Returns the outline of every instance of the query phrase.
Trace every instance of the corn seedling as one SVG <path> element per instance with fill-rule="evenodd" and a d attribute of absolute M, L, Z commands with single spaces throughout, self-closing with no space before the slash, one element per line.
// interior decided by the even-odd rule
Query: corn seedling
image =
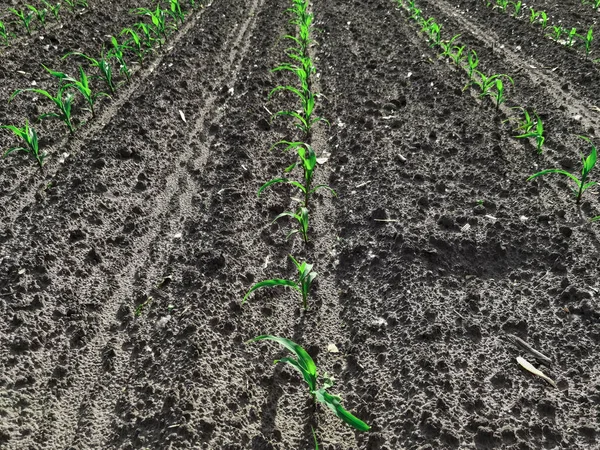
<path fill-rule="evenodd" d="M 552 26 L 551 28 L 551 32 L 545 35 L 556 41 L 558 41 L 559 40 L 563 32 L 565 31 L 562 26 Z"/>
<path fill-rule="evenodd" d="M 96 59 L 89 56 L 83 53 L 79 52 L 72 52 L 65 55 L 62 59 L 64 59 L 72 55 L 76 56 L 80 56 L 86 59 L 93 67 L 97 67 L 101 73 L 100 77 L 106 84 L 111 94 L 115 94 L 116 90 L 113 77 L 112 67 L 109 60 L 111 58 L 104 56 L 104 49 L 101 54 L 100 59 Z"/>
<path fill-rule="evenodd" d="M 149 50 L 154 46 L 154 42 L 158 40 L 160 47 L 161 40 L 154 36 L 153 28 L 147 24 L 142 22 L 138 22 L 134 26 L 143 33 L 145 39 L 144 44 Z"/>
<path fill-rule="evenodd" d="M 142 45 L 142 42 L 138 33 L 134 30 L 130 28 L 124 28 L 120 34 L 122 36 L 123 34 L 127 34 L 131 37 L 124 43 L 127 47 L 138 59 L 140 66 L 143 66 L 143 62 L 145 57 L 149 50 L 146 45 Z"/>
<path fill-rule="evenodd" d="M 167 17 L 167 14 L 165 10 L 161 9 L 160 4 L 157 4 L 156 10 L 152 10 L 147 8 L 137 8 L 134 12 L 138 15 L 146 16 L 150 17 L 152 24 L 151 28 L 154 33 L 159 39 L 159 45 L 161 45 L 161 36 L 166 42 L 167 36 L 167 25 L 166 21 Z"/>
<path fill-rule="evenodd" d="M 9 45 L 10 36 L 3 22 L 0 21 L 0 42 L 5 45 Z"/>
<path fill-rule="evenodd" d="M 544 170 L 533 175 L 526 180 L 529 181 L 539 176 L 554 173 L 566 176 L 575 182 L 578 188 L 579 189 L 573 191 L 576 197 L 576 202 L 579 203 L 582 195 L 586 190 L 597 184 L 596 182 L 587 182 L 589 174 L 596 164 L 597 158 L 597 150 L 589 138 L 582 136 L 578 136 L 588 142 L 592 147 L 591 153 L 585 159 L 582 155 L 582 163 L 583 165 L 581 173 L 581 180 L 575 175 L 568 172 L 562 169 L 550 169 Z"/>
<path fill-rule="evenodd" d="M 296 150 L 298 157 L 298 161 L 286 168 L 284 172 L 290 172 L 300 163 L 304 172 L 304 184 L 285 178 L 277 178 L 269 181 L 260 187 L 257 193 L 258 197 L 269 186 L 279 183 L 289 184 L 298 188 L 302 193 L 304 197 L 303 206 L 308 209 L 310 196 L 318 190 L 324 188 L 328 190 L 335 196 L 337 196 L 336 192 L 328 185 L 322 184 L 312 187 L 312 183 L 314 172 L 319 160 L 311 146 L 302 142 L 297 142 L 281 141 L 273 145 L 274 148 L 280 145 L 286 145 L 284 152 L 290 150 Z"/>
<path fill-rule="evenodd" d="M 433 47 L 437 46 L 441 46 L 442 42 L 441 33 L 442 26 L 438 24 L 431 19 L 424 25 L 423 29 L 429 36 L 429 41 L 431 42 L 430 46 Z"/>
<path fill-rule="evenodd" d="M 526 110 L 524 110 L 526 118 L 526 122 L 520 125 L 529 128 L 529 130 L 520 135 L 514 137 L 517 138 L 535 138 L 536 142 L 536 147 L 539 154 L 541 154 L 543 145 L 545 141 L 543 123 L 538 114 L 534 113 L 536 118 L 536 122 L 535 129 L 530 124 L 531 119 L 529 115 Z"/>
<path fill-rule="evenodd" d="M 467 60 L 468 66 L 467 70 L 469 78 L 471 81 L 473 78 L 473 74 L 477 71 L 475 70 L 479 64 L 479 60 L 477 54 L 474 50 L 469 50 L 467 54 Z"/>
<path fill-rule="evenodd" d="M 101 92 L 93 93 L 89 85 L 89 80 L 82 67 L 79 65 L 79 80 L 69 77 L 65 79 L 71 84 L 68 84 L 78 90 L 84 98 L 88 104 L 92 117 L 95 117 L 95 113 L 94 106 L 98 98 L 103 97 L 110 97 L 107 93 Z"/>
<path fill-rule="evenodd" d="M 300 90 L 292 86 L 279 86 L 270 91 L 268 98 L 270 99 L 277 92 L 282 91 L 286 91 L 296 95 L 300 99 L 302 107 L 302 111 L 300 112 L 288 110 L 280 111 L 274 114 L 272 120 L 280 116 L 288 116 L 298 120 L 294 125 L 304 133 L 308 137 L 310 136 L 311 130 L 315 123 L 322 121 L 329 125 L 329 123 L 325 118 L 312 116 L 315 108 L 316 98 L 321 95 L 305 89 Z"/>
<path fill-rule="evenodd" d="M 506 119 L 503 123 L 512 121 L 516 121 L 518 125 L 513 131 L 522 133 L 526 134 L 533 130 L 535 124 L 531 117 L 529 113 L 525 108 L 521 107 L 515 107 L 512 109 L 518 109 L 522 111 L 524 115 L 524 120 L 522 121 L 517 118 L 512 118 Z"/>
<path fill-rule="evenodd" d="M 496 5 L 493 7 L 499 9 L 503 12 L 506 12 L 509 5 L 509 0 L 496 0 Z"/>
<path fill-rule="evenodd" d="M 498 85 L 497 81 L 503 78 L 509 80 L 514 86 L 514 83 L 511 77 L 505 74 L 497 74 L 489 76 L 489 77 L 479 71 L 475 70 L 475 72 L 479 75 L 480 81 L 473 80 L 466 85 L 463 89 L 464 91 L 473 84 L 477 85 L 481 89 L 480 98 L 486 96 L 490 96 L 498 100 L 498 95 L 503 98 L 503 84 Z M 492 90 L 495 86 L 497 92 L 493 94 Z"/>
<path fill-rule="evenodd" d="M 167 12 L 173 19 L 175 22 L 179 21 L 182 25 L 184 23 L 185 15 L 182 11 L 181 5 L 179 1 L 180 0 L 171 0 L 170 3 L 170 8 Z"/>
<path fill-rule="evenodd" d="M 288 240 L 290 236 L 296 233 L 300 233 L 302 236 L 305 243 L 308 243 L 309 216 L 308 209 L 304 207 L 300 207 L 297 213 L 288 212 L 284 212 L 278 215 L 273 221 L 273 223 L 279 219 L 283 217 L 289 217 L 297 221 L 300 228 L 290 231 L 286 237 Z"/>
<path fill-rule="evenodd" d="M 450 57 L 455 46 L 453 45 L 455 40 L 457 40 L 460 36 L 460 34 L 458 34 L 454 36 L 448 41 L 441 41 L 439 44 L 443 51 L 439 56 L 444 57 Z"/>
<path fill-rule="evenodd" d="M 14 135 L 24 142 L 24 147 L 17 146 L 9 148 L 4 154 L 5 157 L 11 153 L 20 151 L 31 155 L 37 162 L 40 168 L 43 169 L 44 161 L 46 154 L 45 152 L 40 152 L 39 147 L 39 143 L 37 134 L 35 130 L 29 126 L 28 122 L 26 121 L 25 125 L 22 129 L 12 125 L 2 125 L 0 128 L 6 129 L 12 131 Z"/>
<path fill-rule="evenodd" d="M 457 66 L 461 66 L 461 62 L 465 59 L 465 55 L 463 54 L 464 50 L 467 47 L 464 45 L 462 46 L 456 46 L 452 49 L 455 51 L 450 53 L 449 56 L 453 63 Z"/>
<path fill-rule="evenodd" d="M 71 10 L 72 11 L 73 11 L 78 7 L 86 8 L 89 6 L 87 0 L 64 0 Z"/>
<path fill-rule="evenodd" d="M 42 89 L 33 88 L 21 89 L 15 91 L 10 97 L 9 102 L 13 100 L 18 95 L 23 92 L 33 92 L 41 95 L 47 98 L 53 102 L 59 111 L 58 113 L 48 113 L 40 115 L 38 120 L 42 120 L 52 118 L 56 118 L 64 122 L 67 126 L 70 133 L 73 134 L 75 130 L 71 118 L 74 96 L 66 90 L 71 86 L 65 85 L 59 87 L 58 94 L 54 96 L 48 92 Z"/>
<path fill-rule="evenodd" d="M 258 289 L 265 287 L 287 286 L 296 290 L 302 294 L 302 303 L 304 310 L 308 310 L 307 301 L 308 296 L 312 283 L 318 274 L 312 271 L 313 265 L 306 262 L 299 263 L 291 254 L 289 257 L 293 262 L 299 273 L 299 277 L 297 281 L 282 279 L 273 279 L 262 281 L 253 285 L 243 298 L 242 305 L 246 302 L 251 293 Z"/>
<path fill-rule="evenodd" d="M 501 78 L 497 78 L 495 81 L 496 87 L 496 91 L 488 91 L 488 95 L 494 99 L 496 103 L 496 109 L 498 110 L 499 106 L 506 101 L 504 94 L 504 85 Z M 512 78 L 507 76 L 506 78 L 514 85 Z"/>
<path fill-rule="evenodd" d="M 126 62 L 124 58 L 124 50 L 128 50 L 129 48 L 126 43 L 120 44 L 115 36 L 111 36 L 111 42 L 113 47 L 108 53 L 108 58 L 114 57 L 117 61 L 119 65 L 119 72 L 125 76 L 127 81 L 130 81 L 131 74 Z"/>
<path fill-rule="evenodd" d="M 518 17 L 521 11 L 522 7 L 522 2 L 520 1 L 516 1 L 518 2 L 511 2 L 514 8 L 514 12 L 513 17 Z"/>
<path fill-rule="evenodd" d="M 47 10 L 45 8 L 41 8 L 39 9 L 32 5 L 26 5 L 26 6 L 29 10 L 33 12 L 33 13 L 40 23 L 42 27 L 45 27 L 46 21 Z"/>
<path fill-rule="evenodd" d="M 275 363 L 283 362 L 288 364 L 300 372 L 305 382 L 307 383 L 310 394 L 316 401 L 325 405 L 334 412 L 335 415 L 348 425 L 360 431 L 367 431 L 371 428 L 367 424 L 353 415 L 342 407 L 340 397 L 327 392 L 334 384 L 333 379 L 326 374 L 323 375 L 322 380 L 321 387 L 318 387 L 319 383 L 319 378 L 316 365 L 308 353 L 299 345 L 288 339 L 270 335 L 264 335 L 253 338 L 245 343 L 250 343 L 263 340 L 271 340 L 281 345 L 296 356 L 294 357 L 285 357 L 275 361 Z M 316 437 L 313 429 L 313 434 L 316 444 Z"/>
<path fill-rule="evenodd" d="M 547 28 L 547 16 L 546 12 L 542 11 L 540 11 L 536 12 L 533 8 L 530 7 L 530 23 L 532 24 L 537 21 L 541 23 L 543 29 Z"/>
<path fill-rule="evenodd" d="M 53 5 L 46 0 L 41 0 L 41 2 L 45 7 L 48 11 L 50 11 L 52 15 L 56 21 L 59 21 L 59 15 L 61 4 L 62 3 L 57 3 Z"/>
<path fill-rule="evenodd" d="M 586 35 L 584 36 L 579 35 L 578 37 L 583 41 L 585 47 L 586 55 L 588 57 L 591 52 L 591 46 L 593 39 L 593 27 L 590 27 Z"/>
<path fill-rule="evenodd" d="M 574 45 L 575 39 L 578 35 L 577 34 L 577 30 L 574 26 L 568 33 L 566 45 L 570 47 L 571 47 Z"/>
<path fill-rule="evenodd" d="M 34 15 L 33 12 L 29 11 L 20 11 L 13 8 L 9 8 L 9 11 L 13 13 L 19 20 L 22 24 L 26 30 L 27 34 L 31 34 L 31 23 L 33 19 Z"/>

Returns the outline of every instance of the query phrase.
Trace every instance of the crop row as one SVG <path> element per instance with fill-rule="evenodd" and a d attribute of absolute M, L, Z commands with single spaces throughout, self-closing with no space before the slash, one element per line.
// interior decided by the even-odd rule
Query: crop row
<path fill-rule="evenodd" d="M 417 23 L 428 37 L 431 47 L 441 47 L 442 53 L 438 56 L 449 58 L 458 67 L 464 69 L 467 73 L 469 80 L 463 91 L 473 85 L 477 86 L 480 91 L 479 98 L 490 97 L 494 100 L 497 113 L 500 105 L 506 102 L 503 79 L 514 85 L 513 78 L 505 74 L 496 74 L 488 76 L 476 69 L 480 62 L 475 51 L 471 49 L 465 50 L 466 46 L 456 44 L 460 34 L 455 35 L 447 41 L 442 38 L 442 25 L 438 24 L 433 17 L 425 18 L 422 10 L 417 7 L 415 0 L 397 0 L 399 7 L 407 11 L 410 18 Z M 588 137 L 579 136 L 591 145 L 591 150 L 587 157 L 582 156 L 582 168 L 580 177 L 565 170 L 556 168 L 543 170 L 528 177 L 527 182 L 540 176 L 550 174 L 559 174 L 567 177 L 577 186 L 573 191 L 576 202 L 579 203 L 584 192 L 598 183 L 588 180 L 589 176 L 597 161 L 597 149 Z M 538 114 L 534 111 L 535 121 L 526 108 L 517 106 L 512 108 L 522 111 L 524 117 L 523 121 L 515 117 L 509 117 L 504 122 L 516 121 L 518 125 L 515 130 L 518 134 L 514 138 L 535 138 L 537 150 L 541 155 L 546 138 L 544 131 L 543 123 Z M 600 220 L 600 215 L 590 219 L 594 221 Z"/>
<path fill-rule="evenodd" d="M 21 32 L 31 35 L 33 28 L 43 29 L 46 27 L 48 19 L 51 18 L 58 23 L 61 19 L 60 13 L 61 7 L 60 1 L 54 4 L 44 0 L 39 0 L 39 5 L 26 4 L 24 9 L 9 8 L 8 11 L 14 19 L 8 26 L 5 22 L 0 21 L 0 44 L 8 46 L 13 38 Z M 64 0 L 72 13 L 78 8 L 88 8 L 88 0 Z"/>
<path fill-rule="evenodd" d="M 539 25 L 544 36 L 549 38 L 565 46 L 573 48 L 577 46 L 577 42 L 583 48 L 587 58 L 592 51 L 592 43 L 594 39 L 592 25 L 587 31 L 581 32 L 575 27 L 565 27 L 561 25 L 553 25 L 549 23 L 549 17 L 546 11 L 540 10 L 536 11 L 533 7 L 529 7 L 529 14 L 526 14 L 522 8 L 523 4 L 521 1 L 514 2 L 507 0 L 495 0 L 495 4 L 490 0 L 483 0 L 486 6 L 508 14 L 512 11 L 512 15 L 515 19 L 524 18 L 528 18 L 530 24 L 535 25 Z M 600 59 L 595 59 L 595 63 L 600 62 Z M 600 0 L 594 2 L 600 4 Z"/>
<path fill-rule="evenodd" d="M 88 69 L 79 66 L 76 78 L 66 73 L 51 69 L 42 64 L 43 68 L 56 80 L 56 94 L 43 89 L 35 88 L 16 89 L 9 99 L 9 103 L 21 93 L 28 92 L 40 95 L 49 100 L 54 109 L 39 116 L 34 120 L 57 119 L 64 123 L 72 136 L 78 127 L 73 118 L 74 105 L 79 94 L 92 118 L 96 115 L 95 107 L 98 100 L 103 97 L 110 97 L 116 94 L 118 88 L 131 80 L 132 72 L 127 60 L 133 57 L 142 68 L 146 56 L 163 45 L 170 35 L 184 23 L 186 14 L 178 0 L 170 0 L 169 6 L 163 9 L 159 2 L 155 9 L 137 8 L 131 12 L 137 16 L 149 19 L 148 23 L 143 21 L 137 22 L 132 28 L 124 28 L 118 35 L 121 39 L 111 35 L 111 45 L 108 50 L 103 46 L 99 55 L 93 56 L 79 52 L 69 52 L 61 58 L 76 57 L 88 63 Z M 38 134 L 26 119 L 24 126 L 10 125 L 0 125 L 0 127 L 11 131 L 20 142 L 5 151 L 4 156 L 17 152 L 28 153 L 36 162 L 42 171 L 48 154 L 40 148 Z M 200 6 L 195 1 L 191 0 L 190 7 Z M 96 85 L 96 81 L 103 83 L 103 89 Z M 89 67 L 93 70 L 94 74 L 88 75 Z M 93 87 L 90 80 L 94 81 Z"/>
<path fill-rule="evenodd" d="M 272 72 L 289 72 L 295 77 L 296 83 L 291 85 L 280 85 L 271 90 L 268 96 L 269 100 L 277 93 L 288 94 L 296 100 L 297 108 L 281 110 L 272 114 L 271 121 L 284 116 L 289 118 L 300 136 L 295 140 L 282 140 L 272 145 L 271 149 L 281 148 L 284 153 L 291 152 L 295 153 L 295 162 L 282 169 L 286 176 L 272 179 L 264 183 L 257 192 L 258 197 L 268 188 L 275 185 L 284 184 L 290 185 L 298 190 L 300 197 L 290 199 L 299 204 L 297 210 L 283 212 L 276 217 L 273 222 L 285 217 L 291 218 L 299 226 L 288 233 L 287 238 L 295 234 L 301 235 L 305 246 L 309 241 L 309 210 L 312 206 L 311 198 L 319 189 L 325 189 L 336 197 L 336 193 L 330 186 L 323 184 L 314 185 L 315 173 L 319 165 L 326 162 L 326 158 L 318 157 L 311 143 L 314 126 L 320 123 L 330 124 L 326 119 L 316 114 L 317 102 L 321 95 L 313 89 L 312 77 L 317 73 L 309 50 L 313 42 L 311 34 L 315 14 L 309 12 L 309 0 L 293 0 L 293 6 L 287 10 L 292 16 L 291 24 L 295 25 L 298 34 L 283 36 L 292 44 L 285 52 L 289 62 L 280 63 Z M 299 371 L 307 384 L 309 392 L 315 401 L 323 404 L 333 411 L 339 418 L 352 427 L 360 431 L 366 431 L 371 428 L 364 422 L 343 408 L 340 397 L 329 393 L 329 389 L 334 385 L 333 379 L 326 374 L 319 376 L 316 365 L 308 353 L 299 345 L 288 339 L 270 335 L 263 335 L 247 341 L 273 340 L 294 354 L 295 358 L 288 357 L 275 361 L 287 363 Z M 300 262 L 290 254 L 290 258 L 298 271 L 298 278 L 294 280 L 274 278 L 255 283 L 244 296 L 242 303 L 245 303 L 253 292 L 261 288 L 282 286 L 291 288 L 301 293 L 303 310 L 308 310 L 308 298 L 312 284 L 318 275 L 313 269 L 313 265 L 305 261 Z M 314 446 L 319 449 L 316 433 L 313 427 Z M 295 179 L 290 176 L 299 172 L 301 176 Z"/>

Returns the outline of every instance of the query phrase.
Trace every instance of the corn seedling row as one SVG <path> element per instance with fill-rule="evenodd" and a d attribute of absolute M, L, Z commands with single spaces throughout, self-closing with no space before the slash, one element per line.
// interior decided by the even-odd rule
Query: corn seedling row
<path fill-rule="evenodd" d="M 28 120 L 22 129 L 13 125 L 1 125 L 0 128 L 10 130 L 15 136 L 21 140 L 24 146 L 15 146 L 8 149 L 4 154 L 5 157 L 14 152 L 23 152 L 28 154 L 35 159 L 40 169 L 43 169 L 44 161 L 46 154 L 45 152 L 40 152 L 38 136 L 35 130 L 29 126 Z"/>
<path fill-rule="evenodd" d="M 577 27 L 566 28 L 560 25 L 553 25 L 549 24 L 547 12 L 539 10 L 537 11 L 531 7 L 529 9 L 529 23 L 533 25 L 540 25 L 544 36 L 549 38 L 565 46 L 572 47 L 578 42 L 583 46 L 587 58 L 592 51 L 591 47 L 593 40 L 593 25 L 584 33 L 578 33 Z M 509 13 L 509 4 L 514 7 L 513 17 L 518 18 L 523 5 L 522 2 L 510 2 L 507 0 L 496 0 L 496 4 L 492 4 L 490 0 L 484 0 L 485 5 L 499 10 L 503 13 Z M 600 2 L 600 0 L 594 0 L 594 2 Z M 560 38 L 564 35 L 564 39 Z"/>

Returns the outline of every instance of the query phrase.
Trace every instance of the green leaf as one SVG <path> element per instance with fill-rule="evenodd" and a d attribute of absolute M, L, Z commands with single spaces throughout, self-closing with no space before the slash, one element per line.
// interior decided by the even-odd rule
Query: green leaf
<path fill-rule="evenodd" d="M 581 184 L 581 182 L 577 177 L 570 173 L 564 170 L 560 169 L 547 169 L 532 175 L 526 180 L 529 181 L 539 176 L 553 173 L 560 174 L 564 175 L 570 178 L 576 182 L 579 187 Z"/>
<path fill-rule="evenodd" d="M 299 291 L 301 291 L 299 287 L 296 282 L 290 280 L 282 279 L 272 279 L 268 280 L 262 281 L 253 285 L 250 289 L 245 295 L 243 299 L 242 304 L 244 304 L 251 293 L 258 289 L 265 287 L 269 287 L 284 286 L 290 287 Z"/>
<path fill-rule="evenodd" d="M 256 196 L 260 197 L 260 196 L 264 190 L 274 184 L 280 183 L 289 184 L 299 188 L 302 192 L 306 192 L 305 188 L 303 185 L 296 181 L 283 178 L 277 178 L 269 181 L 262 185 L 259 189 Z"/>
<path fill-rule="evenodd" d="M 297 368 L 302 374 L 309 387 L 310 392 L 314 393 L 316 389 L 317 369 L 313 360 L 307 352 L 301 346 L 290 340 L 285 338 L 269 335 L 262 335 L 245 342 L 248 343 L 264 340 L 270 340 L 278 343 L 294 354 L 298 359 L 295 364 L 290 364 Z M 289 362 L 290 360 L 288 357 L 286 360 L 283 359 L 279 361 Z"/>
<path fill-rule="evenodd" d="M 340 398 L 329 393 L 323 388 L 322 388 L 315 392 L 316 398 L 319 402 L 323 403 L 329 407 L 340 419 L 352 427 L 360 431 L 368 431 L 371 427 L 343 408 L 340 402 Z"/>

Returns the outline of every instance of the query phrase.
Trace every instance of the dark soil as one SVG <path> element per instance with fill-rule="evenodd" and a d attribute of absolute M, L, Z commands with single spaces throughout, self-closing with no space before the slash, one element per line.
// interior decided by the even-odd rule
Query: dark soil
<path fill-rule="evenodd" d="M 565 180 L 554 174 L 529 183 L 525 178 L 542 168 L 563 167 L 578 173 L 580 153 L 589 153 L 589 146 L 575 136 L 582 133 L 597 142 L 599 96 L 597 67 L 578 53 L 546 39 L 526 22 L 503 16 L 477 1 L 421 0 L 420 7 L 444 26 L 445 37 L 461 33 L 461 42 L 477 50 L 485 73 L 508 73 L 516 80 L 500 110 L 468 88 L 466 74 L 442 59 L 393 1 L 314 0 L 316 87 L 322 94 L 318 111 L 332 123 L 316 129 L 311 141 L 318 153 L 332 154 L 318 170 L 318 182 L 331 184 L 339 196 L 318 195 L 311 208 L 311 243 L 284 239 L 292 224 L 272 218 L 293 205 L 286 187 L 274 187 L 258 199 L 255 190 L 292 162 L 288 156 L 268 149 L 277 140 L 297 137 L 284 119 L 269 123 L 269 113 L 291 105 L 284 96 L 266 101 L 272 87 L 292 80 L 269 70 L 281 62 L 287 43 L 279 38 L 293 31 L 281 0 L 217 0 L 191 15 L 183 26 L 113 98 L 101 101 L 96 119 L 79 110 L 87 123 L 70 139 L 61 123 L 47 122 L 39 127 L 50 155 L 44 173 L 21 153 L 0 160 L 0 447 L 8 449 L 313 449 L 311 426 L 316 428 L 322 449 L 599 449 L 600 331 L 598 225 L 588 220 L 600 213 L 597 189 L 592 188 L 577 206 Z M 27 38 L 27 58 L 11 46 L 1 54 L 2 98 L 34 79 L 47 88 L 55 85 L 38 64 L 73 72 L 79 61 L 59 58 L 70 49 L 96 53 L 106 36 L 136 22 L 126 11 L 141 4 L 92 2 L 101 19 L 88 12 L 69 25 L 49 32 L 57 46 L 48 50 Z M 287 354 L 274 343 L 243 344 L 261 333 L 291 338 L 309 350 L 321 372 L 333 375 L 345 406 L 373 427 L 368 433 L 355 433 L 327 410 L 313 404 L 298 373 L 271 362 Z M 256 280 L 295 276 L 288 254 L 313 262 L 319 275 L 305 314 L 294 291 L 279 289 L 258 291 L 241 307 L 243 294 Z M 515 105 L 538 111 L 546 126 L 547 143 L 541 156 L 529 141 L 515 139 L 507 120 Z M 0 101 L 2 123 L 21 123 L 39 110 L 24 93 L 8 106 Z M 547 368 L 510 342 L 508 335 L 518 336 L 552 359 Z M 520 368 L 515 358 L 522 355 L 556 381 L 557 389 Z M 564 14 L 596 14 L 591 7 L 570 2 Z M 0 134 L 2 149 L 15 143 L 6 131 Z M 68 36 L 82 31 L 91 37 L 83 42 Z"/>

